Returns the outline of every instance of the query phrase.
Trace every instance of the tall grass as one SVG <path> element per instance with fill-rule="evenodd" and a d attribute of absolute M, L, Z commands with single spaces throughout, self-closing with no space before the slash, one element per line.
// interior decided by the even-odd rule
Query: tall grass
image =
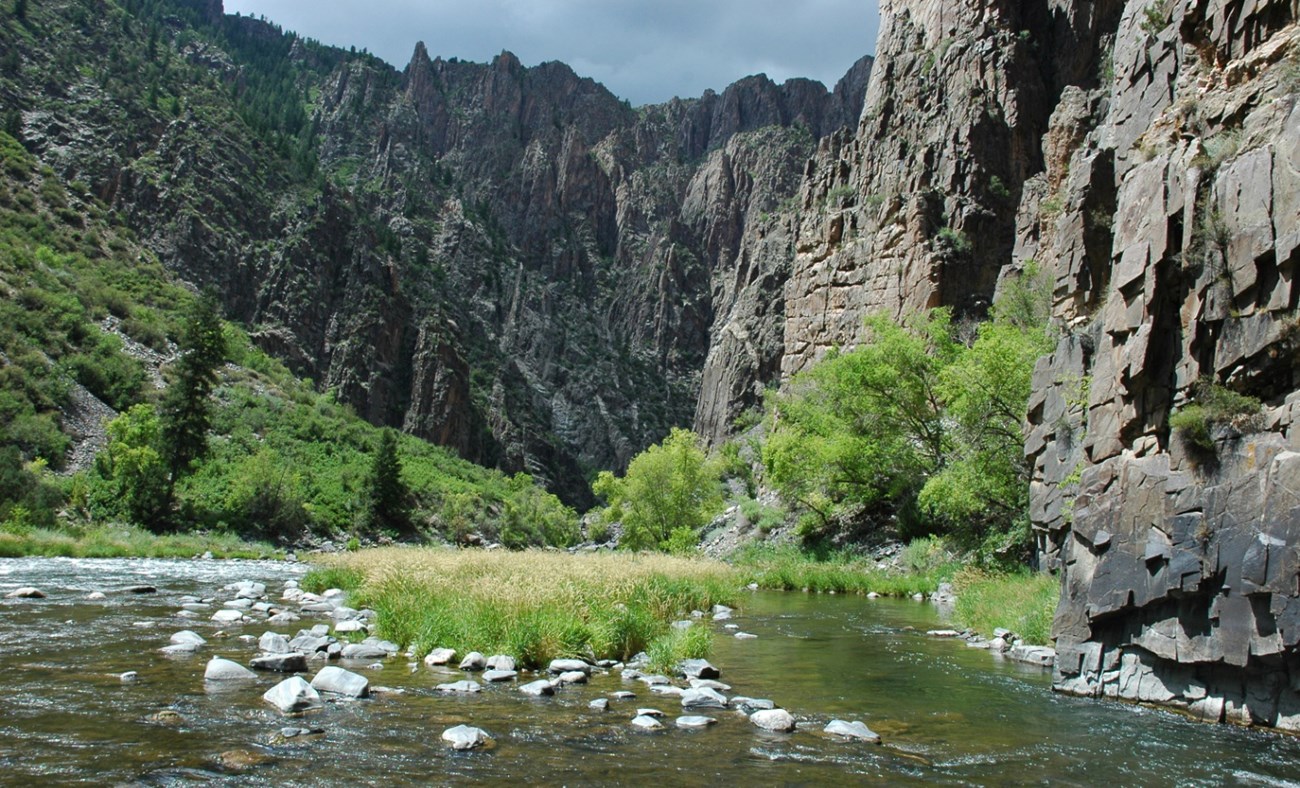
<path fill-rule="evenodd" d="M 1038 573 L 995 574 L 974 570 L 963 570 L 954 579 L 954 586 L 957 597 L 954 610 L 955 619 L 963 626 L 989 636 L 997 627 L 1005 628 L 1017 634 L 1027 643 L 1045 645 L 1051 643 L 1051 628 L 1060 593 L 1060 578 Z"/>
<path fill-rule="evenodd" d="M 738 575 L 726 565 L 701 559 L 692 560 L 657 554 L 572 554 L 542 551 L 510 552 L 415 548 L 388 548 L 329 557 L 322 566 L 330 571 L 357 571 L 365 578 L 352 601 L 377 611 L 378 634 L 423 654 L 437 647 L 512 654 L 523 666 L 538 667 L 557 657 L 625 659 L 650 648 L 671 661 L 707 650 L 708 633 L 685 638 L 674 634 L 668 624 L 695 609 L 707 609 L 714 604 L 734 602 L 741 584 Z"/>
<path fill-rule="evenodd" d="M 245 541 L 234 535 L 188 533 L 157 536 L 137 527 L 120 526 L 98 528 L 77 534 L 33 528 L 20 533 L 0 532 L 0 557 L 37 557 L 118 558 L 129 557 L 188 558 L 210 552 L 217 558 L 266 559 L 282 557 L 283 553 L 268 544 Z"/>
<path fill-rule="evenodd" d="M 776 547 L 756 544 L 736 554 L 732 559 L 744 583 L 755 583 L 761 588 L 779 590 L 805 590 L 817 593 L 876 593 L 886 596 L 910 596 L 917 593 L 932 593 L 940 583 L 951 579 L 959 565 L 949 560 L 914 566 L 906 570 L 880 570 L 874 561 L 844 553 L 833 553 L 820 557 L 793 546 Z"/>

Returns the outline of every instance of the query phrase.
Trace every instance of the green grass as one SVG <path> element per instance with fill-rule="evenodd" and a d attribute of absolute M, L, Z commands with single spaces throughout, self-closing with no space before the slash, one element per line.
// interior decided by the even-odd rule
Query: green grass
<path fill-rule="evenodd" d="M 533 551 L 518 552 L 412 548 L 389 548 L 329 557 L 319 571 L 352 571 L 365 577 L 350 603 L 377 611 L 377 634 L 423 654 L 438 647 L 512 655 L 525 667 L 540 667 L 559 657 L 626 659 L 647 650 L 666 668 L 688 656 L 704 656 L 712 641 L 707 629 L 681 634 L 670 628 L 670 622 L 718 603 L 734 603 L 741 585 L 737 573 L 726 565 L 701 559 L 684 559 L 658 554 L 580 554 Z M 354 576 L 321 574 L 319 578 L 348 583 Z"/>
<path fill-rule="evenodd" d="M 879 570 L 872 561 L 846 553 L 832 553 L 822 558 L 793 546 L 775 547 L 755 544 L 737 553 L 732 559 L 744 583 L 754 583 L 763 589 L 867 594 L 873 592 L 885 596 L 901 597 L 934 592 L 940 583 L 951 579 L 958 565 L 948 559 L 938 563 L 928 563 L 901 571 Z"/>
<path fill-rule="evenodd" d="M 356 569 L 342 566 L 322 565 L 309 570 L 300 581 L 300 585 L 303 590 L 316 594 L 320 594 L 331 588 L 338 588 L 348 592 L 360 588 L 365 578 L 362 572 Z"/>
<path fill-rule="evenodd" d="M 954 611 L 955 620 L 962 626 L 990 637 L 996 628 L 1002 627 L 1014 632 L 1029 644 L 1042 645 L 1050 644 L 1052 624 L 1060 593 L 1060 579 L 1054 576 L 1037 573 L 992 574 L 973 570 L 964 570 L 953 579 L 957 599 Z"/>
<path fill-rule="evenodd" d="M 192 533 L 157 536 L 136 527 L 117 526 L 97 528 L 80 535 L 44 529 L 31 529 L 22 533 L 0 532 L 0 557 L 57 557 L 102 558 L 146 557 L 157 558 L 189 558 L 210 552 L 217 558 L 270 559 L 283 557 L 283 553 L 270 545 L 245 541 L 233 535 Z"/>

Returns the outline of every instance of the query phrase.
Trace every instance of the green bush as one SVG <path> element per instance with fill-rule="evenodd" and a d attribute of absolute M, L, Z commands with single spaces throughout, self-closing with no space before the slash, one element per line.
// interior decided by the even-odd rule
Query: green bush
<path fill-rule="evenodd" d="M 1190 446 L 1201 451 L 1211 452 L 1215 450 L 1215 428 L 1229 427 L 1240 432 L 1256 431 L 1261 428 L 1262 405 L 1258 399 L 1235 391 L 1209 379 L 1203 379 L 1194 386 L 1192 402 L 1170 416 L 1169 425 L 1181 439 Z"/>
<path fill-rule="evenodd" d="M 593 486 L 593 492 L 609 504 L 600 516 L 607 522 L 622 522 L 623 528 L 620 546 L 635 550 L 645 549 L 680 550 L 698 543 L 700 532 L 722 508 L 721 466 L 706 454 L 697 435 L 687 430 L 674 429 L 662 443 L 652 446 L 632 460 L 624 477 L 620 478 L 607 471 L 600 474 Z"/>

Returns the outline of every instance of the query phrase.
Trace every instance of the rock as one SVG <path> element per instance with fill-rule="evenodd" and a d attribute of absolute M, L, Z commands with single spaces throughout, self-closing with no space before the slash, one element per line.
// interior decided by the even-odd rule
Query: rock
<path fill-rule="evenodd" d="M 588 708 L 598 711 L 607 711 L 609 707 L 609 700 L 605 698 L 593 699 L 588 704 Z"/>
<path fill-rule="evenodd" d="M 481 692 L 482 688 L 478 682 L 470 680 L 464 680 L 455 682 L 439 684 L 434 688 L 440 692 L 454 694 L 468 694 Z"/>
<path fill-rule="evenodd" d="M 492 670 L 511 671 L 515 671 L 517 668 L 516 660 L 511 656 L 498 654 L 491 656 L 486 659 L 486 668 Z"/>
<path fill-rule="evenodd" d="M 184 717 L 177 711 L 170 709 L 164 709 L 148 716 L 146 720 L 153 723 L 172 726 L 180 725 L 185 722 Z"/>
<path fill-rule="evenodd" d="M 258 642 L 258 647 L 263 653 L 270 654 L 276 654 L 289 653 L 294 650 L 287 639 L 283 635 L 268 631 L 261 636 Z"/>
<path fill-rule="evenodd" d="M 102 592 L 98 591 L 94 591 L 87 595 L 86 599 L 89 601 L 98 601 L 106 599 L 106 595 Z"/>
<path fill-rule="evenodd" d="M 553 674 L 558 674 L 576 671 L 582 672 L 586 674 L 590 674 L 592 670 L 592 666 L 584 661 L 575 659 L 555 659 L 550 662 L 548 668 L 549 672 Z"/>
<path fill-rule="evenodd" d="M 768 699 L 753 698 L 737 696 L 730 699 L 729 704 L 731 707 L 739 710 L 747 714 L 750 714 L 756 711 L 769 710 L 776 708 L 774 702 Z"/>
<path fill-rule="evenodd" d="M 469 652 L 461 661 L 459 665 L 459 669 L 465 671 L 482 671 L 486 666 L 486 657 L 479 652 Z"/>
<path fill-rule="evenodd" d="M 483 680 L 490 683 L 504 682 L 512 680 L 516 678 L 518 674 L 516 670 L 506 670 L 492 669 L 484 672 L 482 675 Z"/>
<path fill-rule="evenodd" d="M 200 649 L 200 645 L 195 643 L 176 643 L 160 648 L 159 651 L 165 655 L 170 656 L 189 656 L 195 654 Z"/>
<path fill-rule="evenodd" d="M 522 685 L 518 688 L 520 692 L 526 695 L 537 697 L 554 695 L 555 689 L 549 681 L 543 680 L 538 680 Z"/>
<path fill-rule="evenodd" d="M 651 687 L 659 685 L 663 685 L 671 683 L 671 679 L 666 676 L 658 674 L 653 675 L 640 675 L 637 680 Z"/>
<path fill-rule="evenodd" d="M 296 622 L 301 620 L 300 616 L 290 611 L 283 611 L 268 618 L 268 624 L 279 626 Z"/>
<path fill-rule="evenodd" d="M 714 718 L 704 716 L 688 715 L 679 717 L 675 720 L 677 728 L 690 729 L 701 729 L 716 724 L 717 720 Z"/>
<path fill-rule="evenodd" d="M 731 686 L 721 682 L 710 679 L 701 679 L 697 678 L 688 680 L 690 687 L 696 689 L 711 689 L 720 692 L 726 692 L 732 690 Z"/>
<path fill-rule="evenodd" d="M 745 632 L 737 632 L 734 636 L 735 639 L 740 640 L 746 640 L 757 639 L 757 635 Z"/>
<path fill-rule="evenodd" d="M 753 712 L 749 717 L 750 722 L 764 730 L 779 732 L 790 732 L 795 730 L 796 722 L 792 715 L 784 709 L 779 708 Z"/>
<path fill-rule="evenodd" d="M 381 659 L 386 658 L 390 656 L 390 652 L 384 648 L 372 643 L 354 643 L 343 646 L 341 653 L 342 658 L 358 660 Z"/>
<path fill-rule="evenodd" d="M 960 633 L 951 629 L 936 629 L 934 630 L 928 630 L 926 634 L 931 637 L 940 638 L 956 638 L 960 636 Z"/>
<path fill-rule="evenodd" d="M 694 624 L 694 622 L 689 620 L 679 620 L 671 623 L 671 628 L 678 630 L 685 630 L 691 628 Z"/>
<path fill-rule="evenodd" d="M 4 598 L 11 599 L 38 599 L 45 598 L 46 594 L 34 587 L 21 587 L 6 594 Z"/>
<path fill-rule="evenodd" d="M 720 675 L 720 671 L 706 660 L 700 659 L 688 659 L 682 661 L 677 667 L 678 673 L 686 678 L 697 679 L 717 679 Z"/>
<path fill-rule="evenodd" d="M 652 716 L 642 715 L 633 718 L 630 724 L 636 729 L 644 731 L 652 731 L 661 730 L 665 727 L 659 720 Z"/>
<path fill-rule="evenodd" d="M 229 624 L 243 622 L 244 615 L 241 611 L 232 609 L 222 609 L 213 614 L 211 620 L 218 623 Z"/>
<path fill-rule="evenodd" d="M 727 698 L 715 690 L 707 688 L 685 690 L 681 695 L 681 705 L 685 708 L 726 708 L 728 704 Z"/>
<path fill-rule="evenodd" d="M 586 672 L 574 670 L 562 673 L 557 678 L 558 683 L 566 685 L 571 684 L 586 684 L 589 678 Z"/>
<path fill-rule="evenodd" d="M 357 632 L 366 632 L 367 628 L 364 622 L 355 619 L 342 621 L 335 625 L 334 630 L 337 634 L 344 635 Z"/>
<path fill-rule="evenodd" d="M 481 729 L 464 725 L 458 725 L 443 732 L 440 738 L 454 749 L 458 751 L 469 750 L 487 746 L 492 742 L 489 735 Z"/>
<path fill-rule="evenodd" d="M 1056 651 L 1050 647 L 1021 645 L 1017 644 L 1011 648 L 1008 655 L 1012 660 L 1047 667 L 1052 667 L 1056 660 Z"/>
<path fill-rule="evenodd" d="M 183 630 L 173 634 L 170 638 L 171 644 L 191 644 L 197 646 L 205 645 L 207 641 L 195 632 L 188 630 Z"/>
<path fill-rule="evenodd" d="M 728 606 L 720 604 L 715 604 L 710 611 L 715 615 L 723 613 L 733 613 L 734 609 Z"/>
<path fill-rule="evenodd" d="M 138 680 L 138 671 L 126 671 L 118 675 L 119 680 L 124 683 L 132 683 Z"/>
<path fill-rule="evenodd" d="M 355 698 L 364 698 L 369 696 L 369 680 L 360 675 L 335 666 L 328 666 L 321 669 L 311 681 L 311 686 L 319 692 Z"/>
<path fill-rule="evenodd" d="M 426 655 L 424 659 L 424 664 L 428 666 L 441 666 L 449 664 L 456 657 L 456 650 L 448 648 L 435 648 Z"/>
<path fill-rule="evenodd" d="M 863 723 L 859 721 L 850 722 L 836 719 L 827 724 L 824 729 L 824 733 L 856 740 L 873 743 L 881 742 L 880 736 L 872 731 Z"/>
<path fill-rule="evenodd" d="M 253 603 L 251 600 L 244 598 L 238 598 L 224 603 L 223 606 L 224 609 L 239 611 L 245 611 L 249 610 L 253 607 Z"/>
<path fill-rule="evenodd" d="M 684 694 L 685 690 L 679 687 L 667 684 L 658 684 L 650 687 L 651 693 L 659 696 L 680 697 Z"/>
<path fill-rule="evenodd" d="M 629 691 L 617 691 L 609 694 L 611 697 L 617 700 L 630 700 L 636 698 L 636 694 Z"/>
<path fill-rule="evenodd" d="M 724 611 L 716 613 L 712 616 L 712 620 L 717 621 L 721 621 L 730 620 L 732 617 L 732 613 L 729 611 Z"/>
<path fill-rule="evenodd" d="M 636 710 L 636 716 L 665 717 L 664 712 L 657 709 L 645 707 L 641 707 Z"/>
<path fill-rule="evenodd" d="M 230 660 L 214 656 L 206 665 L 204 677 L 206 681 L 226 681 L 252 679 L 257 676 L 254 672 L 237 663 Z"/>
<path fill-rule="evenodd" d="M 182 604 L 182 610 L 187 612 L 200 613 L 205 612 L 211 609 L 211 606 L 207 604 L 199 602 L 190 602 Z"/>
<path fill-rule="evenodd" d="M 876 592 L 870 592 L 866 595 L 868 599 L 873 600 L 881 598 L 880 594 Z"/>
<path fill-rule="evenodd" d="M 291 653 L 269 654 L 260 656 L 252 659 L 249 664 L 253 669 L 257 670 L 286 673 L 306 672 L 308 668 L 306 655 L 300 652 L 289 652 Z"/>
<path fill-rule="evenodd" d="M 123 593 L 144 595 L 145 594 L 155 594 L 159 591 L 155 586 L 149 585 L 134 585 L 122 589 Z"/>
<path fill-rule="evenodd" d="M 294 676 L 281 682 L 263 694 L 263 700 L 279 709 L 283 714 L 322 706 L 322 700 L 317 691 L 300 676 Z"/>

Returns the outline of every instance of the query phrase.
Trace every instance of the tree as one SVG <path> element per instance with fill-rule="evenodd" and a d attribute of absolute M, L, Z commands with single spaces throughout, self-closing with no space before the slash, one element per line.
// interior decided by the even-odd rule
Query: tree
<path fill-rule="evenodd" d="M 409 491 L 401 476 L 401 462 L 398 454 L 396 433 L 391 429 L 383 429 L 373 457 L 367 484 L 369 503 L 368 517 L 371 528 L 387 530 L 400 533 L 407 530 L 410 524 L 410 516 L 408 500 Z"/>
<path fill-rule="evenodd" d="M 868 319 L 869 340 L 853 351 L 832 353 L 810 370 L 796 377 L 791 386 L 769 402 L 769 434 L 762 453 L 769 480 L 791 502 L 801 504 L 816 516 L 801 528 L 806 537 L 828 536 L 836 522 L 846 517 L 880 521 L 911 517 L 910 505 L 927 479 L 945 466 L 952 445 L 941 394 L 942 373 L 965 349 L 955 340 L 949 312 L 935 309 L 927 315 L 910 317 L 903 326 L 881 315 Z"/>
<path fill-rule="evenodd" d="M 601 515 L 607 522 L 618 521 L 624 526 L 620 546 L 632 549 L 684 549 L 685 545 L 695 546 L 701 531 L 722 507 L 721 466 L 707 456 L 700 444 L 700 439 L 692 431 L 675 428 L 661 444 L 650 447 L 632 460 L 624 477 L 620 479 L 608 471 L 600 473 L 592 490 L 609 504 Z"/>
<path fill-rule="evenodd" d="M 96 457 L 95 472 L 97 479 L 91 494 L 91 507 L 97 514 L 113 518 L 121 517 L 153 527 L 163 522 L 170 503 L 171 489 L 168 482 L 165 461 L 159 450 L 162 431 L 161 422 L 153 406 L 139 403 L 107 424 L 108 444 Z"/>
<path fill-rule="evenodd" d="M 207 436 L 211 420 L 210 395 L 217 382 L 217 371 L 226 360 L 228 350 L 216 295 L 208 290 L 196 302 L 187 320 L 180 344 L 181 355 L 176 367 L 176 380 L 169 385 L 162 404 L 162 452 L 167 464 L 169 486 L 173 487 L 180 478 L 190 471 L 195 462 L 205 456 L 208 447 Z"/>

